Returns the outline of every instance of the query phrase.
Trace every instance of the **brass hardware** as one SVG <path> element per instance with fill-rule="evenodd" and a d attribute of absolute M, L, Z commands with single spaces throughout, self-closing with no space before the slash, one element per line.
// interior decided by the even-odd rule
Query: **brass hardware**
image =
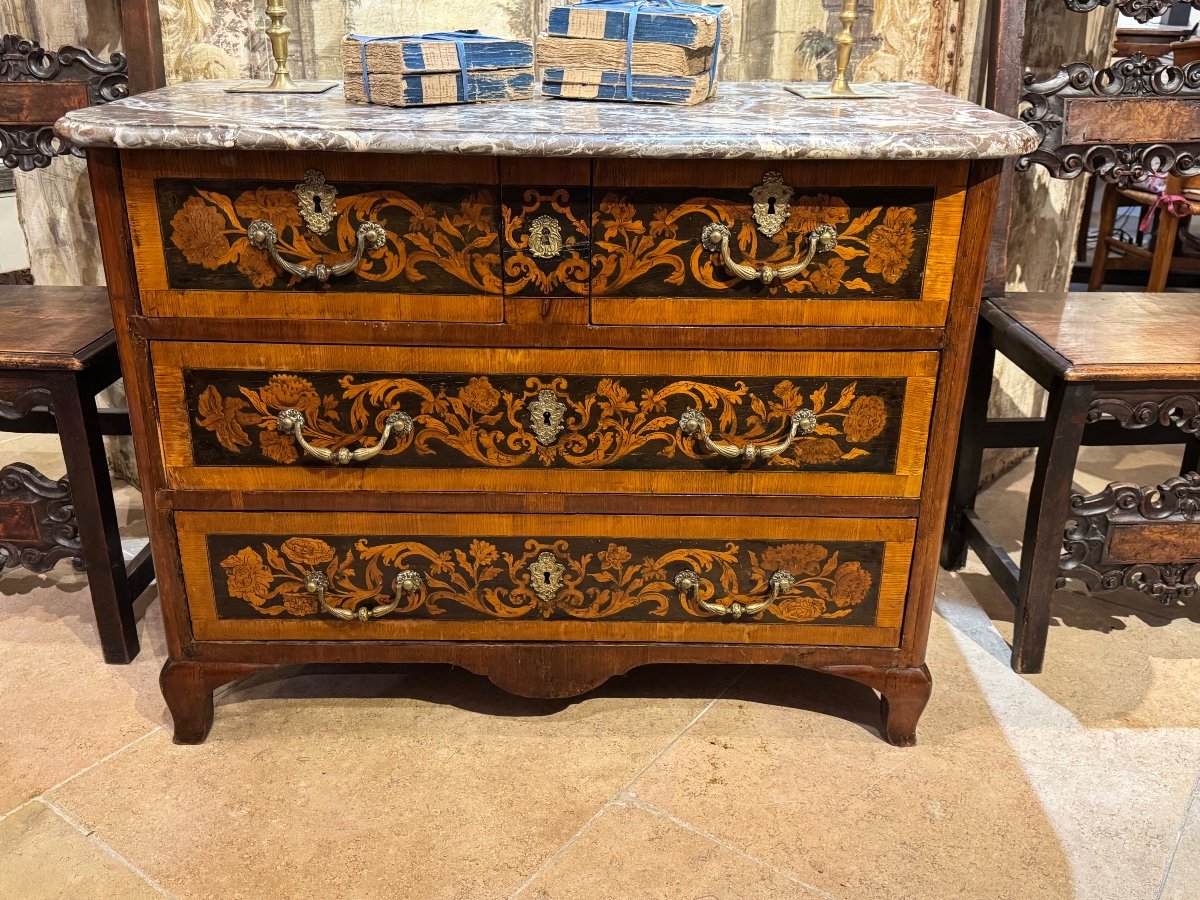
<path fill-rule="evenodd" d="M 790 214 L 790 201 L 794 194 L 793 189 L 784 183 L 781 175 L 776 172 L 767 172 L 764 177 L 763 182 L 752 190 L 753 208 L 752 216 L 758 225 L 758 229 L 764 236 L 771 237 L 778 233 L 787 221 Z"/>
<path fill-rule="evenodd" d="M 396 610 L 405 592 L 415 593 L 423 589 L 423 581 L 418 573 L 408 570 L 402 570 L 393 581 L 393 600 L 370 609 L 360 605 L 355 611 L 332 606 L 325 600 L 325 593 L 328 587 L 328 578 L 322 573 L 313 571 L 306 574 L 305 589 L 309 594 L 315 594 L 320 607 L 330 614 L 342 620 L 364 622 L 387 615 Z"/>
<path fill-rule="evenodd" d="M 779 269 L 764 265 L 761 269 L 735 262 L 732 258 L 730 247 L 731 233 L 728 227 L 719 223 L 709 223 L 702 232 L 701 245 L 708 251 L 721 253 L 726 271 L 733 276 L 750 281 L 756 280 L 768 284 L 776 280 L 790 280 L 806 270 L 818 251 L 826 252 L 837 246 L 837 230 L 829 225 L 821 225 L 808 234 L 808 251 L 802 261 Z"/>
<path fill-rule="evenodd" d="M 529 250 L 534 257 L 542 259 L 550 259 L 560 255 L 563 247 L 562 231 L 559 222 L 550 216 L 540 216 L 530 224 L 528 235 Z"/>
<path fill-rule="evenodd" d="M 771 589 L 771 594 L 766 600 L 746 605 L 737 600 L 727 606 L 700 599 L 699 592 L 701 581 L 700 577 L 694 570 L 684 570 L 675 577 L 674 584 L 684 595 L 691 594 L 696 605 L 703 610 L 712 614 L 736 620 L 763 612 L 778 601 L 779 597 L 794 588 L 797 579 L 787 570 L 779 570 L 770 577 L 768 584 Z"/>
<path fill-rule="evenodd" d="M 554 443 L 564 428 L 564 419 L 567 407 L 559 401 L 555 392 L 550 389 L 544 389 L 539 392 L 538 398 L 529 405 L 531 421 L 530 427 L 539 443 L 547 447 Z"/>
<path fill-rule="evenodd" d="M 540 554 L 533 563 L 529 564 L 530 585 L 535 594 L 542 600 L 547 602 L 553 599 L 563 587 L 562 575 L 565 568 L 552 553 L 547 551 Z"/>
<path fill-rule="evenodd" d="M 843 0 L 843 9 L 839 17 L 842 23 L 842 30 L 836 39 L 838 47 L 836 72 L 831 84 L 825 87 L 788 87 L 789 91 L 809 100 L 848 99 L 876 99 L 897 97 L 894 93 L 883 89 L 861 85 L 856 88 L 852 87 L 848 79 L 848 71 L 855 40 L 853 33 L 853 26 L 858 17 L 858 0 Z"/>
<path fill-rule="evenodd" d="M 352 451 L 346 448 L 341 448 L 336 451 L 315 447 L 308 443 L 303 434 L 306 423 L 303 413 L 295 409 L 285 409 L 280 412 L 276 418 L 277 427 L 280 433 L 293 435 L 305 453 L 321 461 L 341 465 L 370 460 L 379 454 L 393 433 L 403 436 L 411 433 L 413 429 L 413 420 L 405 413 L 396 411 L 389 414 L 385 420 L 385 426 L 376 444 L 368 448 L 359 448 Z"/>
<path fill-rule="evenodd" d="M 229 93 L 322 93 L 341 83 L 336 81 L 296 81 L 292 79 L 288 65 L 288 42 L 291 30 L 284 22 L 287 15 L 287 8 L 283 0 L 267 0 L 265 11 L 270 23 L 266 31 L 271 44 L 274 61 L 274 73 L 271 82 L 246 81 L 225 89 Z"/>
<path fill-rule="evenodd" d="M 699 408 L 691 408 L 683 413 L 679 420 L 679 427 L 687 435 L 699 438 L 707 450 L 728 459 L 739 459 L 747 463 L 752 463 L 758 460 L 769 460 L 783 453 L 790 448 L 798 436 L 812 434 L 817 427 L 818 421 L 816 416 L 811 410 L 800 410 L 792 415 L 789 433 L 783 441 L 770 445 L 747 444 L 740 447 L 733 445 L 714 442 L 709 434 L 707 420 Z"/>
<path fill-rule="evenodd" d="M 326 283 L 333 277 L 341 276 L 357 268 L 366 250 L 378 250 L 386 244 L 387 234 L 381 225 L 371 222 L 360 225 L 356 233 L 356 251 L 350 258 L 331 266 L 321 262 L 313 268 L 285 261 L 280 255 L 277 248 L 278 234 L 271 222 L 260 219 L 251 222 L 247 229 L 247 237 L 252 246 L 266 251 L 274 263 L 286 272 L 300 279 L 314 278 L 321 283 Z"/>
<path fill-rule="evenodd" d="M 311 231 L 319 235 L 326 233 L 336 216 L 336 202 L 337 190 L 326 182 L 324 174 L 316 170 L 307 170 L 303 183 L 296 185 L 294 192 L 297 197 L 301 217 Z"/>

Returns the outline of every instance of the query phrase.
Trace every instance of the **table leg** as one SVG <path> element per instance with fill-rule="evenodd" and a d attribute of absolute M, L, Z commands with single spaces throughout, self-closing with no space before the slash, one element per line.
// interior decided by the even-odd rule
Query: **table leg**
<path fill-rule="evenodd" d="M 121 543 L 111 483 L 95 400 L 89 389 L 76 376 L 65 376 L 51 383 L 53 410 L 57 422 L 81 539 L 97 626 L 105 660 L 110 663 L 129 663 L 135 658 L 140 649 L 133 609 L 133 603 Z"/>
<path fill-rule="evenodd" d="M 1063 527 L 1068 517 L 1073 477 L 1092 393 L 1091 385 L 1060 382 L 1050 390 L 1045 436 L 1038 448 L 1034 479 L 1031 487 L 1022 548 L 1021 571 L 1015 615 L 1012 666 L 1019 673 L 1041 672 L 1049 626 L 1051 599 L 1058 581 L 1059 562 L 1063 543 Z"/>

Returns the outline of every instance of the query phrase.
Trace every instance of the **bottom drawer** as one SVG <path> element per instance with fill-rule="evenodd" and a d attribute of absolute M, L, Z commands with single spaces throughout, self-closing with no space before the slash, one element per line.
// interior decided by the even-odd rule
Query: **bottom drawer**
<path fill-rule="evenodd" d="M 530 515 L 179 512 L 175 519 L 195 639 L 202 640 L 531 640 L 762 643 L 891 647 L 898 645 L 915 530 L 913 520 Z"/>

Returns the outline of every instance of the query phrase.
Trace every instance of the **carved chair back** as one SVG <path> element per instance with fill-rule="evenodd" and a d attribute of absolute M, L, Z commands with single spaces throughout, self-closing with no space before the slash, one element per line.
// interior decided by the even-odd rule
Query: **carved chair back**
<path fill-rule="evenodd" d="M 36 42 L 14 34 L 6 34 L 0 40 L 0 159 L 6 167 L 30 171 L 48 166 L 54 157 L 68 153 L 82 154 L 54 134 L 53 123 L 66 112 L 80 107 L 112 101 L 128 95 L 127 61 L 124 53 L 114 53 L 106 62 L 82 47 L 65 46 L 56 52 L 45 50 Z"/>
<path fill-rule="evenodd" d="M 989 75 L 988 104 L 999 111 L 1018 116 L 1033 127 L 1042 138 L 1039 147 L 1015 161 L 1015 172 L 1025 172 L 1038 165 L 1057 179 L 1073 179 L 1087 173 L 1123 189 L 1156 175 L 1185 177 L 1200 174 L 1200 61 L 1179 66 L 1137 53 L 1100 69 L 1084 62 L 1065 62 L 1054 75 L 1025 71 L 1023 60 L 1026 0 L 996 0 L 992 6 L 989 27 Z M 1110 5 L 1143 24 L 1169 10 L 1176 1 L 1200 10 L 1200 0 L 1062 0 L 1069 10 L 1082 13 Z M 1008 234 L 1011 223 L 1011 173 L 1004 184 L 988 275 L 988 293 L 1003 292 Z"/>

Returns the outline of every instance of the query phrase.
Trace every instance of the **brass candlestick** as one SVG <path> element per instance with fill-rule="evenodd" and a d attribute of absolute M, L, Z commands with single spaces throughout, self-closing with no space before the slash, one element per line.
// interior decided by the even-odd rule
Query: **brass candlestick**
<path fill-rule="evenodd" d="M 836 73 L 830 85 L 823 87 L 788 87 L 790 91 L 806 99 L 874 99 L 896 97 L 894 93 L 871 86 L 859 85 L 856 90 L 848 81 L 848 71 L 855 40 L 853 34 L 853 27 L 858 17 L 858 0 L 843 0 L 843 10 L 839 16 L 843 27 L 836 39 L 838 45 Z"/>
<path fill-rule="evenodd" d="M 287 9 L 282 0 L 267 0 L 265 12 L 270 22 L 266 32 L 270 40 L 274 62 L 274 73 L 270 82 L 246 81 L 228 88 L 226 92 L 239 93 L 321 93 L 337 85 L 338 81 L 297 81 L 292 78 L 288 66 L 288 44 L 291 30 L 284 22 L 287 15 Z"/>

